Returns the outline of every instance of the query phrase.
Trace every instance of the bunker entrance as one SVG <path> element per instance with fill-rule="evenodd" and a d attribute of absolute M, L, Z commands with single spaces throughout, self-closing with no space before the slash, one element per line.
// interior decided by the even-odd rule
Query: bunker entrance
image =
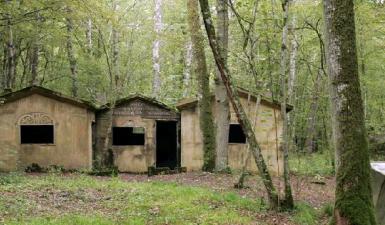
<path fill-rule="evenodd" d="M 156 124 L 156 167 L 167 167 L 171 169 L 175 169 L 178 165 L 178 161 L 177 140 L 177 121 L 157 121 Z"/>

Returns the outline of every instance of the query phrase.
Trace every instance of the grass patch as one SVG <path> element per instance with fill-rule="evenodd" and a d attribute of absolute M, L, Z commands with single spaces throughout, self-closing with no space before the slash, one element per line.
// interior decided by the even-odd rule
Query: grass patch
<path fill-rule="evenodd" d="M 312 207 L 305 203 L 298 203 L 296 206 L 295 215 L 294 215 L 292 220 L 298 224 L 305 225 L 317 225 L 317 221 L 318 217 L 317 211 Z"/>
<path fill-rule="evenodd" d="M 6 224 L 107 224 L 233 224 L 250 224 L 256 212 L 264 209 L 260 202 L 242 197 L 235 193 L 219 193 L 203 188 L 179 185 L 175 183 L 153 182 L 140 183 L 123 181 L 118 178 L 97 178 L 79 174 L 75 175 L 45 174 L 37 176 L 28 176 L 16 175 L 8 181 L 0 184 L 0 221 L 2 217 Z"/>
<path fill-rule="evenodd" d="M 321 154 L 322 153 L 316 153 L 312 154 L 291 154 L 289 160 L 291 172 L 298 175 L 311 176 L 330 176 L 334 175 L 334 169 L 332 166 L 329 155 L 325 153 Z"/>

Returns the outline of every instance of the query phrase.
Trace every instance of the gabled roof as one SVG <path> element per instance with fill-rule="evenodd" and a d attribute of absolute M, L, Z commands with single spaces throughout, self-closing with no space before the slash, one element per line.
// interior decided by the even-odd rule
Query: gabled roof
<path fill-rule="evenodd" d="M 73 97 L 67 96 L 63 94 L 40 86 L 30 86 L 19 90 L 1 95 L 0 96 L 0 105 L 2 104 L 6 104 L 29 96 L 35 94 L 37 94 L 63 102 L 71 104 L 76 106 L 93 110 L 96 110 L 96 107 L 91 103 L 87 101 L 81 100 Z"/>
<path fill-rule="evenodd" d="M 186 98 L 179 101 L 176 105 L 176 106 L 179 110 L 187 108 L 193 107 L 197 104 L 198 100 L 197 98 Z M 239 97 L 245 98 L 249 98 L 249 94 L 250 96 L 250 100 L 252 101 L 256 101 L 258 97 L 258 94 L 249 91 L 245 89 L 241 88 L 238 87 L 237 89 Z M 281 104 L 279 101 L 273 100 L 267 97 L 262 95 L 261 98 L 261 103 L 269 106 L 273 108 L 281 109 Z M 293 108 L 293 106 L 287 103 L 286 108 L 287 112 L 291 111 Z M 211 96 L 214 97 L 214 95 Z"/>
<path fill-rule="evenodd" d="M 139 94 L 133 94 L 126 97 L 119 99 L 115 102 L 115 107 L 118 107 L 122 105 L 130 102 L 135 100 L 139 100 L 150 103 L 151 104 L 169 111 L 177 112 L 178 111 L 174 108 L 169 106 L 164 103 L 159 101 L 154 98 L 153 98 Z M 110 108 L 111 103 L 108 103 L 100 107 L 100 110 L 102 110 Z"/>

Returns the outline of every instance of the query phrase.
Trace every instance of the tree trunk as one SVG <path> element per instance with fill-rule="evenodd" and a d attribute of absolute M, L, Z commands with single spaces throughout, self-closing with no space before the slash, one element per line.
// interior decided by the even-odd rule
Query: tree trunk
<path fill-rule="evenodd" d="M 306 132 L 307 137 L 305 141 L 305 151 L 308 153 L 312 153 L 316 151 L 316 143 L 315 143 L 317 128 L 316 130 L 317 117 L 319 102 L 319 96 L 321 92 L 320 87 L 321 89 L 322 83 L 321 75 L 322 77 L 322 71 L 318 70 L 316 79 L 314 83 L 313 94 L 311 103 L 310 108 L 309 116 L 307 122 L 307 134 Z"/>
<path fill-rule="evenodd" d="M 191 73 L 191 67 L 193 56 L 192 44 L 189 40 L 186 46 L 186 47 L 185 66 L 183 74 L 183 97 L 187 97 L 190 93 L 191 87 L 190 89 Z M 198 25 L 199 23 L 199 17 L 198 19 Z M 198 0 L 194 0 L 196 1 Z M 197 9 L 196 11 L 198 11 Z"/>
<path fill-rule="evenodd" d="M 281 56 L 281 60 L 280 64 L 281 70 L 281 91 L 280 89 L 281 97 L 281 117 L 283 122 L 282 141 L 282 147 L 284 155 L 284 166 L 283 170 L 285 187 L 285 200 L 282 205 L 285 209 L 292 209 L 294 206 L 294 202 L 291 189 L 289 167 L 289 162 L 288 157 L 289 147 L 288 124 L 287 109 L 286 107 L 288 94 L 286 89 L 287 85 L 288 63 L 288 49 L 287 45 L 288 39 L 288 28 L 289 6 L 289 0 L 283 0 L 282 4 L 283 10 L 283 24 L 282 35 Z"/>
<path fill-rule="evenodd" d="M 37 29 L 37 33 L 34 38 L 32 45 L 31 53 L 30 58 L 31 77 L 30 82 L 29 80 L 30 85 L 38 85 L 38 77 L 39 59 L 39 54 L 41 46 L 40 42 L 42 41 L 40 39 L 42 38 L 40 33 L 41 31 L 41 25 L 42 19 L 40 13 L 37 13 L 36 17 Z"/>
<path fill-rule="evenodd" d="M 268 195 L 270 206 L 273 209 L 278 209 L 278 195 L 275 188 L 265 162 L 262 154 L 261 149 L 256 139 L 255 134 L 253 130 L 250 122 L 241 103 L 236 87 L 232 84 L 227 67 L 222 57 L 221 57 L 219 48 L 217 42 L 215 31 L 211 17 L 210 9 L 209 7 L 208 0 L 199 0 L 200 4 L 207 35 L 212 52 L 219 72 L 222 80 L 225 86 L 228 97 L 232 105 L 237 116 L 238 121 L 244 132 L 249 144 L 260 174 Z"/>
<path fill-rule="evenodd" d="M 6 28 L 7 32 L 6 41 L 6 50 L 7 54 L 6 67 L 4 86 L 5 91 L 11 91 L 13 88 L 12 82 L 14 79 L 15 73 L 14 75 L 15 69 L 15 50 L 13 34 L 11 16 L 8 12 L 6 15 L 7 20 L 6 21 Z M 7 0 L 7 3 L 12 2 Z"/>
<path fill-rule="evenodd" d="M 76 60 L 72 37 L 74 28 L 73 21 L 71 17 L 71 15 L 68 15 L 66 19 L 67 35 L 67 54 L 69 62 L 71 74 L 72 84 L 71 92 L 73 97 L 77 97 L 78 95 L 78 81 L 77 60 Z M 67 7 L 67 11 L 69 14 L 73 11 L 71 9 Z"/>
<path fill-rule="evenodd" d="M 155 10 L 154 23 L 154 27 L 156 35 L 156 38 L 153 43 L 153 47 L 152 51 L 153 57 L 153 85 L 152 96 L 157 97 L 160 91 L 161 86 L 160 65 L 160 35 L 163 27 L 162 20 L 162 0 L 155 0 Z"/>
<path fill-rule="evenodd" d="M 327 57 L 332 105 L 332 118 L 334 142 L 336 151 L 336 186 L 334 214 L 334 222 L 338 225 L 376 225 L 373 209 L 372 191 L 370 180 L 370 169 L 367 136 L 364 121 L 364 114 L 358 72 L 358 68 L 356 48 L 356 43 L 354 5 L 353 0 L 324 0 L 324 9 L 326 24 L 326 31 L 328 43 L 327 48 Z"/>
<path fill-rule="evenodd" d="M 92 38 L 92 20 L 90 17 L 87 21 L 86 32 L 87 48 L 87 50 L 89 54 L 92 54 L 92 49 L 93 45 Z"/>
<path fill-rule="evenodd" d="M 199 6 L 197 0 L 187 0 L 188 16 L 188 22 L 192 45 L 192 50 L 194 66 L 194 76 L 197 76 L 198 86 L 199 117 L 203 140 L 204 164 L 202 169 L 205 171 L 213 171 L 215 168 L 215 129 L 212 111 L 212 105 L 209 82 L 209 75 L 206 62 L 206 58 L 204 46 L 204 37 L 201 28 L 201 22 L 199 14 Z"/>
<path fill-rule="evenodd" d="M 122 91 L 122 84 L 119 67 L 119 45 L 118 47 L 119 41 L 119 33 L 115 26 L 116 25 L 112 25 L 111 43 L 112 53 L 112 67 L 114 83 L 114 89 L 116 92 L 115 94 L 119 97 Z M 117 2 L 113 0 L 113 10 L 116 14 L 116 12 L 119 6 Z"/>
<path fill-rule="evenodd" d="M 221 78 L 220 72 L 217 70 L 216 74 L 215 85 L 215 99 L 216 109 L 215 113 L 216 132 L 216 160 L 215 167 L 216 171 L 223 171 L 227 169 L 228 163 L 228 145 L 229 129 L 230 115 L 229 100 L 226 92 L 226 88 Z M 228 27 L 229 23 L 228 12 L 228 0 L 217 0 L 217 43 L 219 48 L 219 52 L 220 56 L 225 64 L 227 64 L 228 34 Z"/>
<path fill-rule="evenodd" d="M 297 70 L 296 66 L 297 60 L 297 56 L 298 48 L 297 37 L 294 30 L 296 25 L 296 21 L 295 16 L 292 21 L 292 31 L 293 37 L 291 41 L 291 45 L 290 60 L 289 58 L 290 64 L 289 73 L 288 92 L 288 97 L 289 101 L 293 101 L 295 83 L 296 81 L 296 76 Z"/>

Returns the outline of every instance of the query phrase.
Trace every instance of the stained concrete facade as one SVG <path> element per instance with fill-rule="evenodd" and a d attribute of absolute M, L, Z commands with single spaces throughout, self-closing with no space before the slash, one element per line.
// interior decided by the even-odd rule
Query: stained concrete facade
<path fill-rule="evenodd" d="M 57 165 L 69 169 L 90 169 L 92 165 L 92 123 L 94 120 L 94 114 L 92 106 L 84 102 L 67 97 L 55 92 L 39 87 L 30 87 L 0 97 L 2 103 L 0 105 L 0 171 L 13 171 L 24 168 L 34 163 L 44 166 Z M 21 144 L 21 125 L 33 126 L 34 125 L 53 125 L 54 132 L 53 143 L 49 144 Z"/>
<path fill-rule="evenodd" d="M 239 90 L 239 94 L 241 98 L 241 102 L 252 124 L 255 124 L 255 132 L 256 138 L 262 150 L 263 155 L 270 172 L 274 175 L 282 175 L 283 171 L 283 153 L 280 147 L 281 143 L 282 129 L 282 122 L 279 103 L 262 98 L 256 112 L 257 95 L 250 95 L 246 92 Z M 199 122 L 199 112 L 196 99 L 184 99 L 177 104 L 177 108 L 180 110 L 181 116 L 181 166 L 186 167 L 188 171 L 197 171 L 201 170 L 203 165 L 202 134 Z M 230 168 L 234 170 L 241 170 L 249 153 L 247 144 L 235 144 L 229 143 L 228 148 L 228 163 Z M 247 162 L 247 170 L 251 172 L 257 172 L 258 170 L 252 155 Z M 230 108 L 231 115 L 230 124 L 238 124 L 236 115 L 232 106 Z M 213 99 L 213 113 L 214 119 L 217 112 Z M 292 106 L 288 106 L 288 110 L 291 110 Z"/>
<path fill-rule="evenodd" d="M 385 225 L 385 162 L 373 162 L 371 163 L 372 173 L 372 177 L 371 175 L 372 183 L 373 195 L 373 199 L 377 221 L 378 225 Z"/>
<path fill-rule="evenodd" d="M 153 99 L 139 95 L 134 95 L 118 101 L 113 109 L 103 109 L 98 112 L 96 116 L 96 140 L 95 151 L 99 153 L 106 151 L 105 145 L 107 136 L 109 139 L 107 142 L 108 148 L 113 154 L 113 164 L 117 167 L 120 172 L 138 173 L 147 172 L 148 167 L 155 166 L 159 167 L 157 153 L 159 154 L 157 143 L 157 130 L 159 121 L 175 121 L 175 126 L 179 127 L 179 114 L 173 109 Z M 123 127 L 144 128 L 144 138 L 145 140 L 143 145 L 114 145 L 113 140 L 113 132 L 107 132 L 111 123 L 113 127 Z M 177 147 L 175 153 L 178 161 L 180 161 L 179 143 L 177 143 L 178 135 L 176 127 L 175 134 L 171 134 L 169 138 L 173 138 Z M 113 111 L 111 119 L 111 110 Z"/>

